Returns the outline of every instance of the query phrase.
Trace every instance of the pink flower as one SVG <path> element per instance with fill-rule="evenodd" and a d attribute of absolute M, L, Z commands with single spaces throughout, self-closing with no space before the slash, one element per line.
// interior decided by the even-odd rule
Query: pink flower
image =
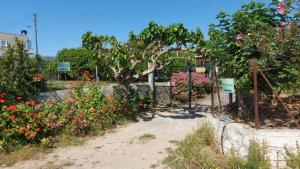
<path fill-rule="evenodd" d="M 54 120 L 58 117 L 57 116 L 53 114 L 49 114 L 48 117 L 49 119 Z"/>
<path fill-rule="evenodd" d="M 277 10 L 278 8 L 278 13 L 282 15 L 283 15 L 285 11 L 285 7 L 284 7 L 283 3 L 279 2 L 278 5 Z"/>
<path fill-rule="evenodd" d="M 71 104 L 75 102 L 76 101 L 72 98 L 70 97 L 66 99 L 67 102 Z"/>
<path fill-rule="evenodd" d="M 243 33 L 239 33 L 236 37 L 235 39 L 238 40 L 238 41 L 243 39 L 244 38 L 244 34 Z"/>
<path fill-rule="evenodd" d="M 74 111 L 73 112 L 77 110 L 75 106 L 71 106 L 70 109 L 70 110 Z"/>
<path fill-rule="evenodd" d="M 279 24 L 281 27 L 285 26 L 286 23 L 284 21 L 280 21 Z"/>

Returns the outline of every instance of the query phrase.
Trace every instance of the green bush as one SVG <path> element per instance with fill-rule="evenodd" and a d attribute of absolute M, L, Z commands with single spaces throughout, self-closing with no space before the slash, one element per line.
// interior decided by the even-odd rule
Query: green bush
<path fill-rule="evenodd" d="M 5 93 L 12 98 L 6 100 L 15 100 L 17 96 L 22 96 L 23 98 L 27 98 L 37 93 L 37 89 L 33 87 L 34 81 L 34 75 L 36 67 L 33 62 L 29 57 L 28 53 L 26 50 L 24 44 L 20 40 L 16 39 L 16 46 L 9 46 L 4 54 L 0 59 L 0 92 Z"/>
<path fill-rule="evenodd" d="M 285 148 L 286 152 L 286 158 L 285 156 L 286 160 L 287 166 L 291 168 L 292 169 L 299 169 L 300 167 L 300 147 L 298 143 L 297 144 L 297 152 L 295 153 L 291 151 L 287 148 Z"/>

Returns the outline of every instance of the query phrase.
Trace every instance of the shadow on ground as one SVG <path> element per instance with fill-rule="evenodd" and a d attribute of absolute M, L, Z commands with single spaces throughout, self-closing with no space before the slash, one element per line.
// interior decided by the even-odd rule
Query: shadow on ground
<path fill-rule="evenodd" d="M 189 119 L 202 118 L 206 116 L 204 116 L 199 114 L 199 112 L 204 112 L 202 111 L 207 109 L 197 108 L 192 109 L 184 108 L 180 109 L 174 108 L 166 108 L 162 107 L 160 108 L 156 108 L 152 110 L 139 114 L 138 118 L 144 121 L 150 121 L 157 117 L 167 118 L 176 119 L 180 119 L 180 120 L 185 119 Z"/>

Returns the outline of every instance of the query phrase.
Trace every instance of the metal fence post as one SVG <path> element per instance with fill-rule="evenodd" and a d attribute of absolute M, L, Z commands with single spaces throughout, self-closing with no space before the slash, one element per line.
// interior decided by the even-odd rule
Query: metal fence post
<path fill-rule="evenodd" d="M 191 109 L 192 105 L 191 107 L 192 97 L 192 66 L 190 62 L 189 63 L 189 80 L 188 78 L 189 82 L 188 88 L 189 90 L 189 109 Z"/>
<path fill-rule="evenodd" d="M 253 79 L 254 91 L 254 95 L 253 97 L 255 114 L 255 128 L 258 129 L 259 129 L 259 120 L 258 105 L 258 95 L 257 97 L 258 93 L 257 80 L 257 74 L 258 66 L 255 59 L 253 59 L 252 61 L 251 59 L 251 64 L 253 72 Z"/>
<path fill-rule="evenodd" d="M 212 82 L 211 85 L 211 113 L 215 112 L 214 111 L 214 97 L 215 93 L 213 92 L 215 92 L 214 87 L 214 68 L 213 64 L 211 64 L 210 77 Z"/>
<path fill-rule="evenodd" d="M 172 104 L 172 96 L 173 98 L 172 89 L 172 67 L 171 65 L 169 71 L 170 69 L 170 97 L 169 95 L 170 101 L 170 107 Z"/>

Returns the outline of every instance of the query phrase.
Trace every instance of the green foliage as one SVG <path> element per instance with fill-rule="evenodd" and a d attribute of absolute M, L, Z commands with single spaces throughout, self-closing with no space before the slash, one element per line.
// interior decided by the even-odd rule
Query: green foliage
<path fill-rule="evenodd" d="M 184 52 L 187 50 L 196 50 L 204 45 L 203 36 L 200 30 L 190 31 L 181 24 L 174 24 L 167 26 L 162 26 L 150 21 L 150 24 L 137 35 L 132 32 L 129 35 L 129 40 L 123 43 L 118 41 L 114 36 L 94 35 L 90 32 L 85 33 L 82 37 L 82 43 L 84 48 L 90 49 L 98 52 L 100 60 L 106 63 L 108 69 L 110 69 L 113 73 L 114 79 L 119 83 L 128 87 L 130 83 L 140 79 L 152 72 L 157 68 L 162 68 L 170 63 L 173 60 L 178 57 L 171 53 L 175 51 L 180 52 Z M 187 56 L 181 59 L 189 59 Z"/>
<path fill-rule="evenodd" d="M 56 62 L 70 62 L 71 66 L 71 70 L 72 71 L 68 72 L 68 76 L 72 78 L 77 78 L 81 75 L 84 70 L 94 70 L 96 65 L 97 57 L 97 55 L 93 51 L 85 49 L 79 48 L 73 48 L 69 49 L 62 49 L 62 50 L 58 52 L 56 60 L 58 61 Z"/>
<path fill-rule="evenodd" d="M 299 40 L 300 34 L 298 21 L 300 16 L 295 15 L 294 3 L 289 1 L 285 1 L 285 13 L 280 15 L 277 11 L 277 6 L 278 2 L 274 1 L 269 5 L 259 2 L 252 1 L 242 6 L 240 10 L 231 15 L 221 11 L 217 17 L 219 24 L 210 25 L 209 35 L 211 40 L 207 43 L 208 53 L 211 59 L 215 60 L 223 76 L 232 77 L 237 80 L 237 88 L 247 95 L 251 94 L 252 79 L 251 69 L 249 63 L 250 59 L 256 59 L 261 68 L 278 91 L 293 91 L 299 87 L 299 72 L 300 62 L 299 53 L 300 45 Z M 265 92 L 270 91 L 270 87 L 260 86 L 260 89 Z"/>
<path fill-rule="evenodd" d="M 16 39 L 16 46 L 9 46 L 3 57 L 0 57 L 0 91 L 5 93 L 14 98 L 11 100 L 14 100 L 16 96 L 21 96 L 25 98 L 29 97 L 36 93 L 36 91 L 33 87 L 35 69 L 36 67 L 29 57 L 28 53 L 26 50 L 24 44 L 20 40 Z"/>
<path fill-rule="evenodd" d="M 292 151 L 287 148 L 285 148 L 286 152 L 286 158 L 285 156 L 286 160 L 287 166 L 291 168 L 292 169 L 299 169 L 300 167 L 300 147 L 298 143 L 297 144 L 297 148 L 296 150 L 298 151 L 294 152 Z"/>
<path fill-rule="evenodd" d="M 83 48 L 72 48 L 68 49 L 66 48 L 59 51 L 55 60 L 52 60 L 46 61 L 45 65 L 46 73 L 50 74 L 54 72 L 56 73 L 57 71 L 57 66 L 59 62 L 70 62 L 71 69 L 72 70 L 66 74 L 72 79 L 76 79 L 80 78 L 85 70 L 89 70 L 94 71 L 96 67 L 97 64 L 98 66 L 98 70 L 100 78 L 101 79 L 108 79 L 111 73 L 111 72 L 104 67 L 105 63 L 100 60 L 98 60 L 98 56 L 96 52 L 92 50 L 90 50 Z"/>

